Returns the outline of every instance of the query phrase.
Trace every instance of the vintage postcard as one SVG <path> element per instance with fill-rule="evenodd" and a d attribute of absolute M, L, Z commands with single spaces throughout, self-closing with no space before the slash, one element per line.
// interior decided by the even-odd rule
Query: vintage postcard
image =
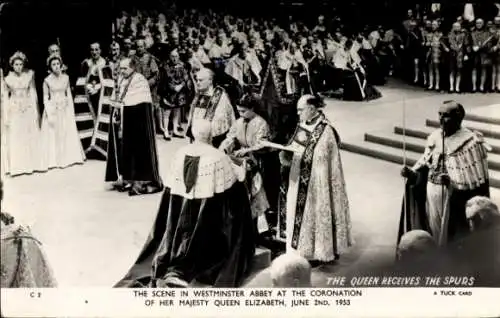
<path fill-rule="evenodd" d="M 9 0 L 0 2 L 1 130 L 1 317 L 344 317 L 496 317 L 500 310 L 500 3 L 490 2 L 366 1 L 289 1 L 65 0 Z"/>

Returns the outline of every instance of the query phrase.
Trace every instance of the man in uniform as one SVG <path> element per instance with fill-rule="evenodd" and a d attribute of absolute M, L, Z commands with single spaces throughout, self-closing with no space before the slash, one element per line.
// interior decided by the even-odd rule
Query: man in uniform
<path fill-rule="evenodd" d="M 173 136 L 177 138 L 184 138 L 183 130 L 181 126 L 181 113 L 189 103 L 188 97 L 189 99 L 191 85 L 190 80 L 189 73 L 184 63 L 180 59 L 179 51 L 175 48 L 169 55 L 169 60 L 162 66 L 162 73 L 159 86 L 159 91 L 161 111 L 161 122 L 160 124 L 163 130 L 164 139 L 168 141 L 171 139 L 170 128 L 170 117 L 173 112 L 173 120 L 172 124 Z"/>
<path fill-rule="evenodd" d="M 146 44 L 144 40 L 141 39 L 136 41 L 136 52 L 134 58 L 135 59 L 136 71 L 144 76 L 148 81 L 153 101 L 153 106 L 157 109 L 159 105 L 159 100 L 157 90 L 158 83 L 159 77 L 159 68 L 155 58 L 152 54 L 148 53 L 146 48 Z"/>
<path fill-rule="evenodd" d="M 493 30 L 495 38 L 493 40 L 495 44 L 492 48 L 493 65 L 492 80 L 492 89 L 498 93 L 500 93 L 500 16 L 494 17 L 494 23 Z"/>
<path fill-rule="evenodd" d="M 491 49 L 493 45 L 494 36 L 484 27 L 484 21 L 481 19 L 476 19 L 476 25 L 475 30 L 471 33 L 472 43 L 473 64 L 472 77 L 472 89 L 474 93 L 477 89 L 477 75 L 479 71 L 481 75 L 480 80 L 480 91 L 484 93 L 485 89 L 486 79 L 488 68 L 490 68 L 492 63 L 491 56 Z"/>
<path fill-rule="evenodd" d="M 113 79 L 115 83 L 115 89 L 118 89 L 117 84 L 118 86 L 118 80 L 120 73 L 119 65 L 121 60 L 123 59 L 123 55 L 122 55 L 120 46 L 117 42 L 113 42 L 110 47 L 111 55 L 108 61 L 109 65 L 111 68 L 113 76 Z"/>
<path fill-rule="evenodd" d="M 460 23 L 456 22 L 452 25 L 452 29 L 448 35 L 448 40 L 450 48 L 449 63 L 450 61 L 450 72 L 449 77 L 450 89 L 449 87 L 450 92 L 460 92 L 462 72 L 465 52 L 466 54 L 467 39 L 466 35 L 462 30 Z"/>

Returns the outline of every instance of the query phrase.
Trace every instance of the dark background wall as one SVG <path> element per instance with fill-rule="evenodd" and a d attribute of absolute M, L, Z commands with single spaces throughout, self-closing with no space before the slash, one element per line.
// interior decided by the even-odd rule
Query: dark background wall
<path fill-rule="evenodd" d="M 6 2 L 1 11 L 0 20 L 1 33 L 0 40 L 0 56 L 4 70 L 8 67 L 8 59 L 17 50 L 23 51 L 29 59 L 29 67 L 35 70 L 38 80 L 42 80 L 46 72 L 46 59 L 48 55 L 48 46 L 53 43 L 59 42 L 61 47 L 63 57 L 70 70 L 70 75 L 75 76 L 74 71 L 78 69 L 81 61 L 89 55 L 89 42 L 98 41 L 109 44 L 111 38 L 112 4 L 111 0 L 54 0 L 50 1 L 36 0 L 27 1 L 17 0 Z"/>
<path fill-rule="evenodd" d="M 48 45 L 59 40 L 62 50 L 62 54 L 73 78 L 81 61 L 89 55 L 89 42 L 100 41 L 106 49 L 111 39 L 111 26 L 114 14 L 123 9 L 139 8 L 144 9 L 160 8 L 159 4 L 160 0 L 9 0 L 4 2 L 0 16 L 0 54 L 1 66 L 6 69 L 9 56 L 16 50 L 25 51 L 30 61 L 30 67 L 36 70 L 39 78 L 44 76 Z M 423 7 L 429 7 L 432 1 L 424 1 L 372 0 L 368 1 L 350 0 L 257 0 L 250 1 L 220 0 L 202 1 L 198 0 L 177 1 L 179 6 L 212 8 L 221 10 L 225 9 L 249 15 L 285 18 L 290 14 L 313 23 L 319 14 L 331 15 L 340 14 L 348 23 L 359 24 L 377 24 L 381 21 L 399 24 L 408 9 L 418 3 Z M 474 1 L 478 15 L 490 19 L 497 11 L 493 4 L 493 0 Z M 462 13 L 464 1 L 442 0 L 443 11 L 448 15 L 455 17 Z"/>

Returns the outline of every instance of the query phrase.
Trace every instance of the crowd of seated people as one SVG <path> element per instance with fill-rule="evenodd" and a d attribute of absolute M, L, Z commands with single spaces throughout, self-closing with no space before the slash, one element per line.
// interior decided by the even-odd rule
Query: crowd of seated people
<path fill-rule="evenodd" d="M 327 93 L 348 100 L 365 100 L 381 96 L 371 85 L 383 85 L 392 71 L 392 57 L 388 56 L 394 36 L 393 30 L 386 31 L 382 27 L 366 28 L 357 32 L 353 32 L 342 24 L 341 19 L 335 19 L 333 23 L 327 22 L 325 16 L 319 16 L 315 25 L 308 25 L 304 22 L 291 16 L 285 22 L 274 19 L 243 17 L 211 11 L 191 10 L 171 10 L 160 12 L 137 11 L 133 14 L 124 11 L 117 19 L 115 25 L 115 41 L 122 46 L 123 55 L 135 55 L 134 43 L 139 39 L 143 39 L 148 49 L 157 59 L 160 64 L 166 61 L 171 50 L 177 48 L 182 61 L 193 74 L 202 67 L 209 67 L 215 71 L 220 82 L 225 85 L 230 94 L 235 100 L 245 91 L 258 92 L 266 73 L 268 60 L 271 56 L 279 58 L 278 67 L 292 77 L 297 77 L 295 84 L 302 93 Z M 372 29 L 377 30 L 377 38 L 371 39 L 375 33 Z"/>
<path fill-rule="evenodd" d="M 348 100 L 368 100 L 379 97 L 379 92 L 371 85 L 384 85 L 390 76 L 406 77 L 411 74 L 410 81 L 424 85 L 426 89 L 438 90 L 447 89 L 451 92 L 461 92 L 465 90 L 488 92 L 499 90 L 499 43 L 500 17 L 486 22 L 481 19 L 471 22 L 460 16 L 454 24 L 446 21 L 438 14 L 417 16 L 412 9 L 408 11 L 408 16 L 399 27 L 391 25 L 353 25 L 339 17 L 320 15 L 314 23 L 309 24 L 293 16 L 283 19 L 240 16 L 207 10 L 177 10 L 173 7 L 162 12 L 154 11 L 136 11 L 132 14 L 124 11 L 115 23 L 115 40 L 122 45 L 124 55 L 133 55 L 136 39 L 143 39 L 150 52 L 162 63 L 168 58 L 168 52 L 176 47 L 185 66 L 194 72 L 202 67 L 210 67 L 216 71 L 219 79 L 236 99 L 242 90 L 258 90 L 265 73 L 268 60 L 271 55 L 280 56 L 280 67 L 292 76 L 297 76 L 302 93 L 319 93 Z"/>

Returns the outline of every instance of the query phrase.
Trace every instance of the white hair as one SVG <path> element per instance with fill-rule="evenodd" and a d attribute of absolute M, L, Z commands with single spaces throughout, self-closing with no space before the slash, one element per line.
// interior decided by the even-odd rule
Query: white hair
<path fill-rule="evenodd" d="M 195 140 L 198 141 L 211 141 L 212 136 L 211 134 L 211 130 L 212 126 L 210 121 L 206 120 L 201 120 L 196 122 L 196 124 L 193 124 L 191 128 L 192 134 Z"/>
<path fill-rule="evenodd" d="M 310 100 L 314 98 L 314 96 L 310 94 L 306 94 L 302 96 L 298 99 L 297 106 L 299 109 L 302 108 L 309 103 Z"/>
<path fill-rule="evenodd" d="M 274 287 L 294 287 L 298 288 L 305 287 L 311 287 L 311 266 L 307 260 L 295 252 L 288 252 L 279 256 L 273 261 L 269 270 Z"/>
<path fill-rule="evenodd" d="M 425 231 L 421 230 L 413 230 L 406 233 L 402 236 L 397 248 L 398 256 L 398 260 L 403 260 L 424 254 L 433 250 L 437 247 L 437 243 L 429 233 Z"/>
<path fill-rule="evenodd" d="M 209 80 L 213 81 L 214 76 L 214 72 L 211 70 L 207 68 L 202 68 L 197 72 L 197 76 L 206 76 L 210 79 Z"/>
<path fill-rule="evenodd" d="M 497 222 L 500 222 L 500 213 L 497 205 L 490 199 L 486 197 L 482 196 L 476 196 L 466 202 L 466 216 L 469 221 L 474 223 L 474 227 L 480 227 L 482 228 L 487 227 Z"/>

